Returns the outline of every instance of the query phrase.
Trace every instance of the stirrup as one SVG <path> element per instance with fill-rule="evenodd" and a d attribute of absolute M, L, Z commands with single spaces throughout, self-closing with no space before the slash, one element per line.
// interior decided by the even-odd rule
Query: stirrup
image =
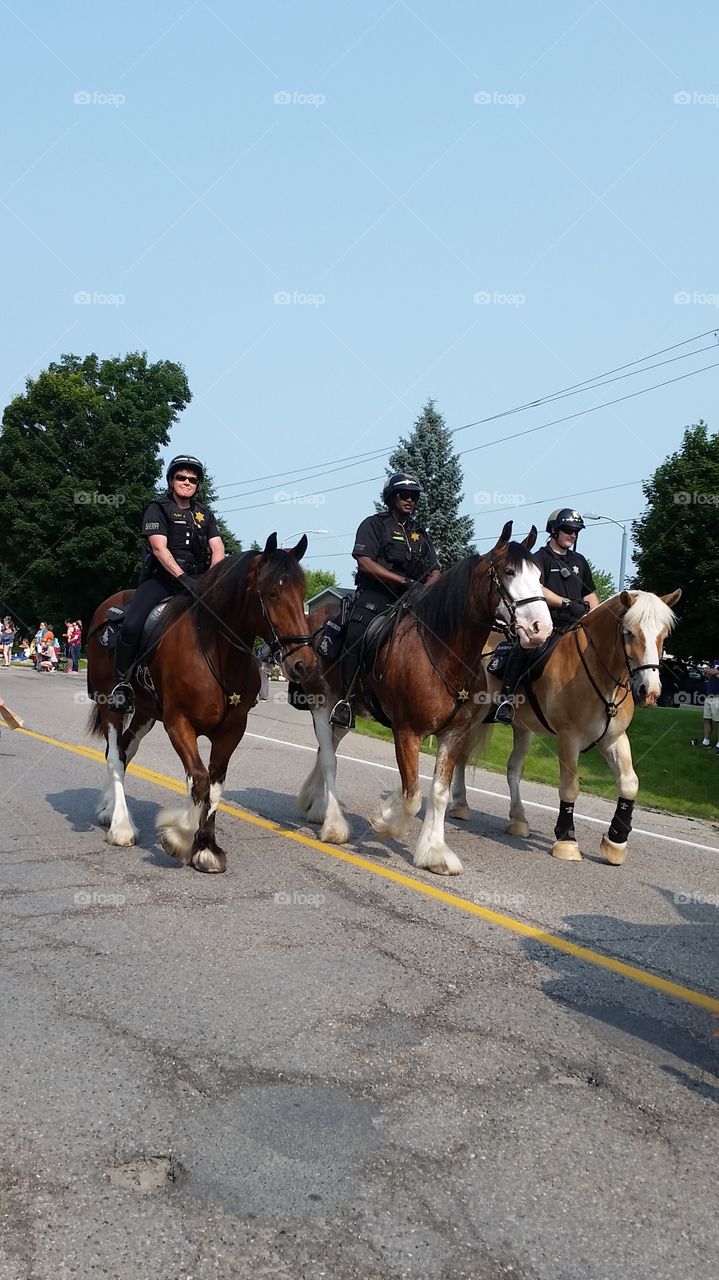
<path fill-rule="evenodd" d="M 334 706 L 330 714 L 330 725 L 351 729 L 355 727 L 355 717 L 352 705 L 347 699 L 341 699 Z"/>
<path fill-rule="evenodd" d="M 504 695 L 504 699 L 500 701 L 496 708 L 494 718 L 495 723 L 503 724 L 509 726 L 513 724 L 515 713 L 515 708 L 513 699 L 511 695 Z"/>
<path fill-rule="evenodd" d="M 134 691 L 131 685 L 125 680 L 120 680 L 115 686 L 107 697 L 107 705 L 109 709 L 123 715 L 128 715 L 134 711 Z"/>

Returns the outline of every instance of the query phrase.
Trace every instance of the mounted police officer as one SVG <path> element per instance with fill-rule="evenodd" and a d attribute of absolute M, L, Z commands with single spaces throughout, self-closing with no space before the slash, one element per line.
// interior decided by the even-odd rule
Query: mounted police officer
<path fill-rule="evenodd" d="M 164 599 L 183 590 L 194 596 L 196 592 L 195 577 L 225 557 L 224 545 L 214 515 L 208 507 L 196 500 L 197 489 L 204 479 L 204 468 L 198 459 L 190 455 L 178 455 L 172 459 L 167 470 L 168 498 L 154 501 L 145 510 L 142 521 L 142 534 L 148 541 L 147 554 L 139 584 L 128 606 L 119 631 L 115 653 L 117 683 L 108 697 L 108 706 L 122 714 L 130 714 L 134 709 L 134 699 L 130 676 L 145 621 L 153 608 Z"/>
<path fill-rule="evenodd" d="M 381 495 L 388 512 L 367 517 L 358 528 L 352 554 L 357 562 L 356 582 L 358 589 L 347 629 L 342 658 L 343 684 L 349 695 L 333 707 L 331 722 L 342 727 L 352 727 L 354 720 L 352 702 L 358 672 L 361 641 L 367 627 L 374 617 L 383 613 L 415 583 L 431 583 L 440 576 L 439 562 L 429 534 L 416 518 L 415 511 L 422 489 L 414 477 L 403 471 L 389 476 Z"/>
<path fill-rule="evenodd" d="M 534 562 L 539 567 L 542 590 L 550 610 L 555 632 L 563 632 L 572 626 L 599 603 L 590 567 L 586 559 L 575 550 L 578 534 L 585 526 L 582 516 L 575 510 L 565 507 L 553 511 L 548 518 L 546 528 L 549 538 L 547 544 L 533 555 Z M 526 668 L 526 655 L 516 642 L 507 663 L 495 718 L 498 723 L 511 724 L 514 717 L 513 693 Z"/>

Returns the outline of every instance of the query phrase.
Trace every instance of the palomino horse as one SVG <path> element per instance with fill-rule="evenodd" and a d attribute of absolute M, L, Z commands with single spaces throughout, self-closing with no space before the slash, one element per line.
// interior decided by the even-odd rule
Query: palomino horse
<path fill-rule="evenodd" d="M 602 837 L 600 851 L 607 862 L 617 866 L 625 860 L 638 784 L 627 733 L 636 706 L 653 706 L 661 691 L 659 667 L 664 639 L 677 622 L 671 608 L 681 596 L 681 588 L 663 597 L 642 591 L 620 593 L 593 609 L 575 629 L 559 639 L 543 671 L 516 708 L 513 725 L 514 745 L 506 767 L 510 796 L 510 821 L 505 831 L 512 836 L 529 837 L 529 827 L 519 791 L 525 759 L 534 733 L 556 735 L 560 777 L 560 804 L 552 855 L 563 860 L 580 860 L 582 856 L 575 836 L 573 810 L 579 791 L 578 754 L 595 745 L 611 768 L 617 783 L 618 804 L 607 834 Z M 469 818 L 464 777 L 465 759 L 458 763 L 453 780 L 450 814 L 459 819 Z M 483 750 L 492 727 L 475 723 L 473 747 Z M 494 695 L 502 681 L 488 674 L 489 691 Z"/>
<path fill-rule="evenodd" d="M 472 720 L 484 706 L 486 683 L 480 659 L 481 651 L 498 614 L 516 629 L 524 648 L 538 647 L 551 633 L 551 618 L 540 588 L 539 571 L 528 554 L 537 536 L 534 527 L 523 543 L 508 542 L 513 525 L 508 522 L 492 552 L 468 557 L 432 585 L 415 590 L 402 600 L 392 634 L 383 641 L 371 671 L 364 671 L 365 691 L 377 701 L 392 726 L 402 788 L 381 805 L 372 825 L 380 835 L 402 839 L 422 803 L 419 781 L 419 749 L 422 739 L 433 733 L 438 743 L 436 764 L 424 821 L 414 857 L 415 866 L 440 874 L 459 874 L 462 863 L 444 842 L 444 818 L 455 761 L 465 756 Z M 341 696 L 339 663 L 329 664 L 321 660 L 304 687 L 310 698 L 318 748 L 316 763 L 301 790 L 297 805 L 310 821 L 322 824 L 321 839 L 342 844 L 349 839 L 349 829 L 336 797 L 336 752 L 348 729 L 330 725 L 330 709 Z"/>
<path fill-rule="evenodd" d="M 128 813 L 124 788 L 125 769 L 155 721 L 161 718 L 187 776 L 188 800 L 183 808 L 161 812 L 158 821 L 164 851 L 203 872 L 225 872 L 227 856 L 215 841 L 215 819 L 230 758 L 245 731 L 247 717 L 260 689 L 260 670 L 252 648 L 257 635 L 262 636 L 293 680 L 306 677 L 316 661 L 303 608 L 305 577 L 299 563 L 308 545 L 305 535 L 292 551 L 277 550 L 277 535 L 271 534 L 262 553 L 253 551 L 223 561 L 197 580 L 198 602 L 181 595 L 166 606 L 166 622 L 158 645 L 146 664 L 157 697 L 135 679 L 136 710 L 123 732 L 123 717 L 107 706 L 107 695 L 115 682 L 113 653 L 101 645 L 98 633 L 104 626 L 110 605 L 127 605 L 133 593 L 121 592 L 104 601 L 93 616 L 88 647 L 88 688 L 96 703 L 90 718 L 90 732 L 105 736 L 109 780 L 98 812 L 98 822 L 109 827 L 107 842 L 124 846 L 135 844 L 137 834 Z M 211 741 L 209 769 L 202 762 L 196 740 L 201 733 Z"/>

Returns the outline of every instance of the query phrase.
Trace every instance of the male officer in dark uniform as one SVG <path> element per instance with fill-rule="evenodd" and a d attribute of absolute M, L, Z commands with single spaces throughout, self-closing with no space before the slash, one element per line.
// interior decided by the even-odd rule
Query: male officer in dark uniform
<path fill-rule="evenodd" d="M 542 590 L 549 608 L 555 631 L 564 631 L 599 603 L 589 565 L 586 559 L 575 550 L 578 534 L 585 526 L 582 516 L 576 511 L 569 508 L 560 508 L 551 513 L 546 523 L 546 532 L 550 535 L 547 544 L 533 555 L 534 562 L 540 569 Z M 514 705 L 512 695 L 524 672 L 526 664 L 525 653 L 516 642 L 507 663 L 495 718 L 498 723 L 511 724 L 514 716 Z"/>
<path fill-rule="evenodd" d="M 191 455 L 177 455 L 170 463 L 166 473 L 169 499 L 150 502 L 143 516 L 142 533 L 148 540 L 148 551 L 140 583 L 126 611 L 118 636 L 115 654 L 117 683 L 108 697 L 108 706 L 124 715 L 134 711 L 133 691 L 129 679 L 145 621 L 152 609 L 162 600 L 183 590 L 195 595 L 194 578 L 225 557 L 224 545 L 214 515 L 207 506 L 196 501 L 195 494 L 205 475 L 201 461 Z"/>
<path fill-rule="evenodd" d="M 352 554 L 357 562 L 356 582 L 358 591 L 347 628 L 342 660 L 343 682 L 351 695 L 336 704 L 331 715 L 331 723 L 351 728 L 354 721 L 352 703 L 359 663 L 359 653 L 362 637 L 372 618 L 384 612 L 416 582 L 431 583 L 440 576 L 439 562 L 429 534 L 415 518 L 415 508 L 421 493 L 420 485 L 414 477 L 402 472 L 391 475 L 383 488 L 382 499 L 388 509 L 387 514 L 377 514 L 364 519 L 358 528 Z"/>

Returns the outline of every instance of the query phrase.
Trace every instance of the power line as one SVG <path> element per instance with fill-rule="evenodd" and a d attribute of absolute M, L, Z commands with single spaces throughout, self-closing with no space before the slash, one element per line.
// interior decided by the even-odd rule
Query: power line
<path fill-rule="evenodd" d="M 694 351 L 652 365 L 646 363 L 658 356 L 695 342 L 710 334 L 717 336 L 717 330 L 708 330 L 643 357 L 599 374 L 565 388 L 451 430 L 450 434 L 455 435 L 472 427 L 481 425 L 578 394 L 582 390 L 593 390 L 631 376 L 647 372 L 678 360 L 690 358 L 716 345 L 711 343 Z M 297 478 L 305 472 L 313 472 L 324 475 L 345 469 L 359 461 L 373 461 L 391 452 L 392 446 L 332 460 L 327 464 L 318 463 L 244 480 L 232 482 L 217 486 L 218 489 L 248 485 L 285 476 Z M 218 501 L 230 500 L 234 497 L 244 497 L 267 490 L 261 489 L 254 491 L 248 490 L 243 494 L 228 495 Z M 627 374 L 622 371 L 632 368 L 635 372 Z M 304 480 L 316 478 L 312 475 L 305 475 Z M 638 365 L 645 365 L 641 370 L 633 367 Z"/>

